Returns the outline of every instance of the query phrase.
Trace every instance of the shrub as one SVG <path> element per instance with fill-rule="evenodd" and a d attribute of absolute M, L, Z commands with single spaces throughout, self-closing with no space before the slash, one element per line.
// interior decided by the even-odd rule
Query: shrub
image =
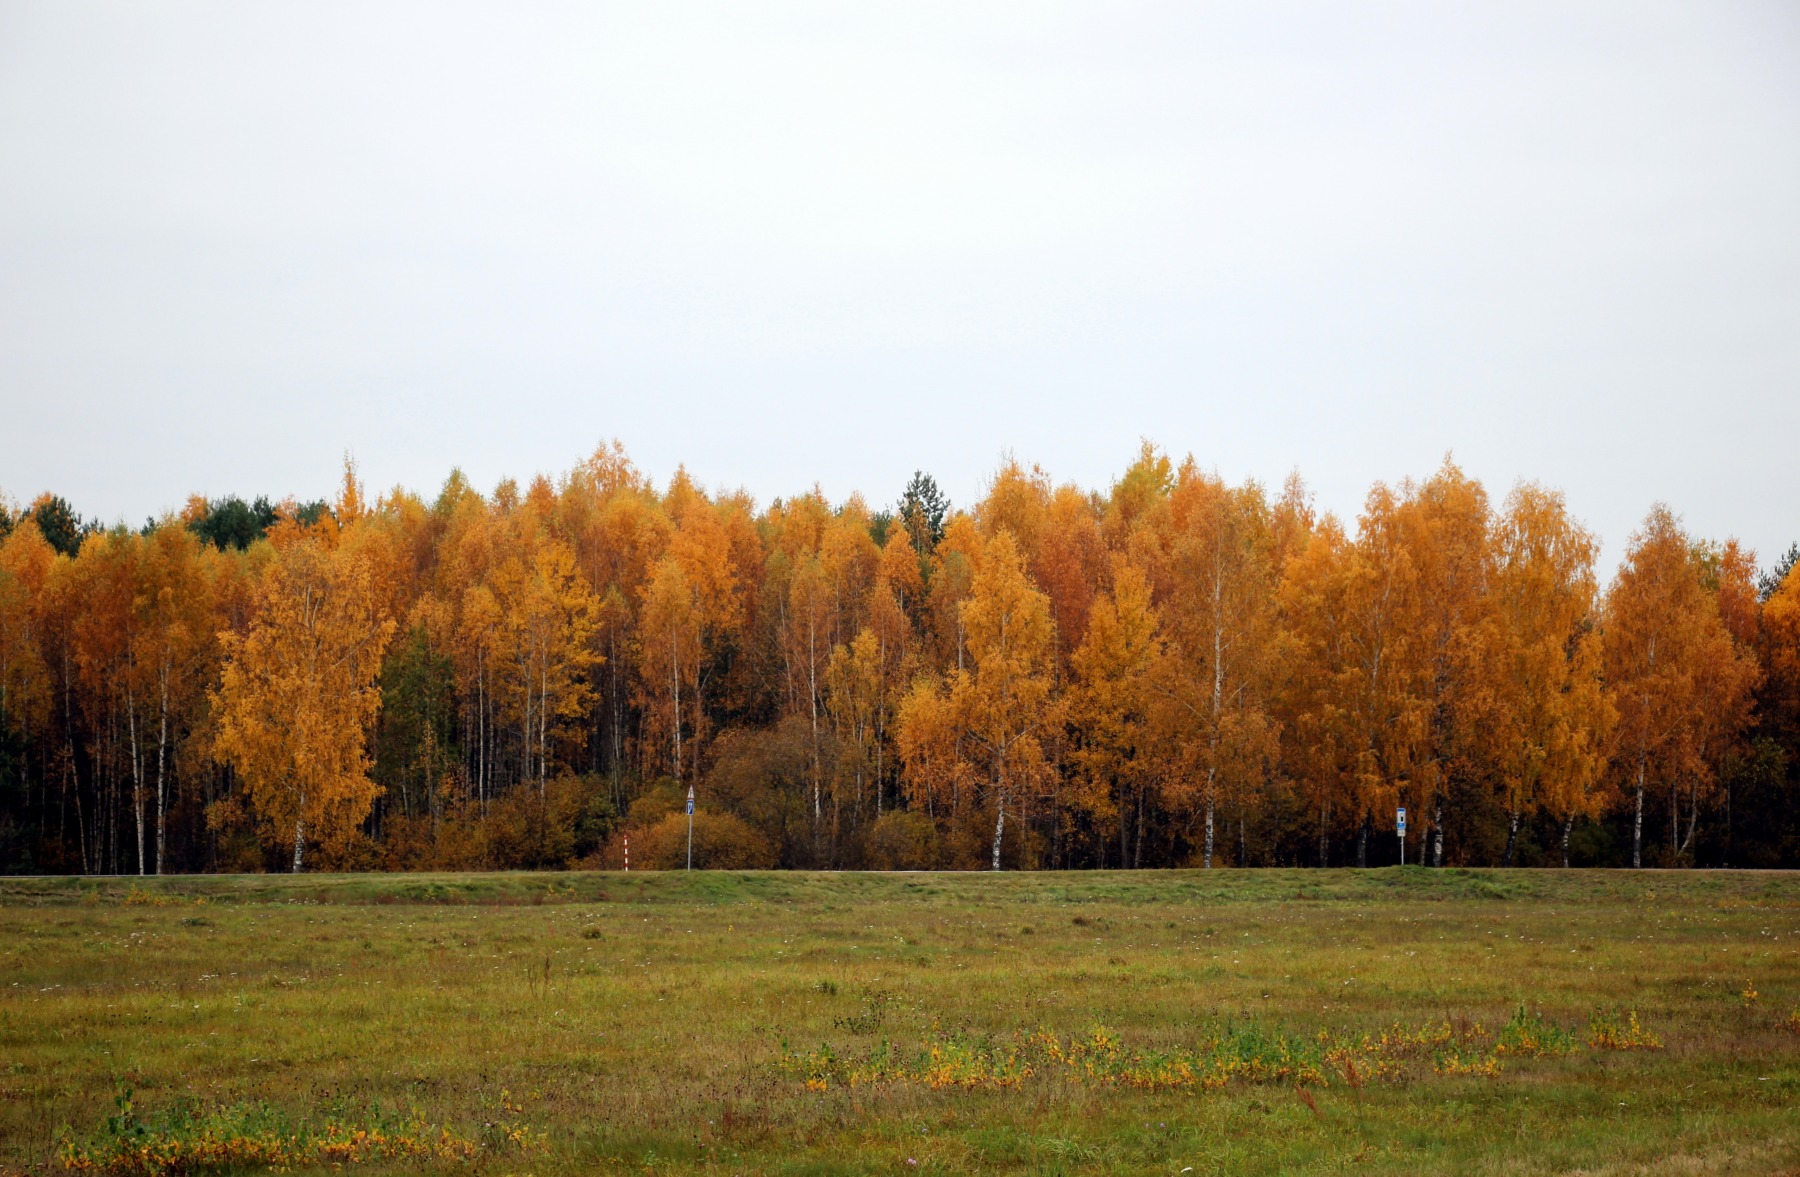
<path fill-rule="evenodd" d="M 693 864 L 696 869 L 739 870 L 773 868 L 777 862 L 775 850 L 762 834 L 743 820 L 730 814 L 696 813 L 693 817 Z M 633 864 L 644 869 L 671 870 L 682 869 L 687 862 L 688 820 L 686 813 L 671 813 L 647 829 L 633 832 Z"/>
<path fill-rule="evenodd" d="M 871 826 L 865 841 L 865 857 L 868 868 L 876 870 L 909 870 L 930 869 L 936 866 L 937 828 L 927 815 L 907 810 L 894 810 L 884 814 Z"/>

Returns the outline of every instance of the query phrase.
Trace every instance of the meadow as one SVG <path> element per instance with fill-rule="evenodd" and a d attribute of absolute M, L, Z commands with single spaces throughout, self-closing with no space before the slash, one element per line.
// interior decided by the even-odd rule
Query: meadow
<path fill-rule="evenodd" d="M 999 874 L 599 873 L 0 880 L 0 1172 L 254 1170 L 521 1173 L 1767 1173 L 1800 1171 L 1800 876 L 1776 873 L 1385 869 Z"/>

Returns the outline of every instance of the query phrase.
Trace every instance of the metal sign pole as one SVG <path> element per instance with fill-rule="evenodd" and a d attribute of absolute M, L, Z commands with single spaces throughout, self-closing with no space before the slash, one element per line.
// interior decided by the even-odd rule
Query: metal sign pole
<path fill-rule="evenodd" d="M 1406 819 L 1406 811 L 1404 807 L 1397 807 L 1397 832 L 1399 841 L 1400 865 L 1404 866 Z"/>
<path fill-rule="evenodd" d="M 692 867 L 693 847 L 693 819 L 695 798 L 694 787 L 690 784 L 686 804 L 688 821 L 687 854 L 687 870 L 691 871 Z"/>

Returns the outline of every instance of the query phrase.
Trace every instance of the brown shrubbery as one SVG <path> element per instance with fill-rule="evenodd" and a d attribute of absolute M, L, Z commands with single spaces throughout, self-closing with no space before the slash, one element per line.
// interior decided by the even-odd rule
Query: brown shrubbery
<path fill-rule="evenodd" d="M 696 813 L 692 825 L 693 864 L 696 869 L 768 869 L 778 864 L 773 848 L 760 832 L 741 819 L 730 814 Z M 686 863 L 688 839 L 688 820 L 685 813 L 670 813 L 650 827 L 635 832 L 632 842 L 633 868 L 672 870 L 682 869 Z"/>

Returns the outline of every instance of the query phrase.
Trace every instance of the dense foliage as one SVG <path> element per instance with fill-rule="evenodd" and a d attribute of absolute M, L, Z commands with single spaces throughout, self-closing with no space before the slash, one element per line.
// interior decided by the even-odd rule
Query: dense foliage
<path fill-rule="evenodd" d="M 16 872 L 619 866 L 670 867 L 687 861 L 691 787 L 696 866 L 970 868 L 1382 863 L 1399 857 L 1394 808 L 1408 808 L 1407 859 L 1426 863 L 1800 865 L 1800 825 L 1790 805 L 1800 760 L 1800 580 L 1790 554 L 1759 578 L 1751 552 L 1689 536 L 1666 508 L 1652 509 L 1604 594 L 1595 571 L 1597 545 L 1554 491 L 1523 483 L 1499 503 L 1450 463 L 1424 482 L 1374 487 L 1354 527 L 1315 512 L 1297 478 L 1272 495 L 1146 448 L 1104 495 L 1007 463 L 971 510 L 955 510 L 929 476 L 916 475 L 890 512 L 807 494 L 759 507 L 742 493 L 706 493 L 683 471 L 659 490 L 611 445 L 558 481 L 506 482 L 484 497 L 454 473 L 432 503 L 399 489 L 370 505 L 350 470 L 333 505 L 202 500 L 139 531 L 97 528 L 52 495 L 0 517 L 0 869 Z"/>

